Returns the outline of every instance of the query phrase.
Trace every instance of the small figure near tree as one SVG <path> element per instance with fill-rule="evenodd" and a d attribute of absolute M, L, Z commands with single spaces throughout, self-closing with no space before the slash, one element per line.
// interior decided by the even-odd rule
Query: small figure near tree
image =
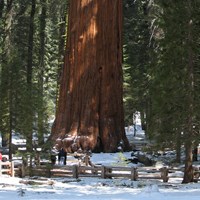
<path fill-rule="evenodd" d="M 0 150 L 0 161 L 2 161 L 2 154 Z"/>
<path fill-rule="evenodd" d="M 60 165 L 66 165 L 67 156 L 67 152 L 62 148 L 59 150 L 58 157 L 58 161 Z"/>

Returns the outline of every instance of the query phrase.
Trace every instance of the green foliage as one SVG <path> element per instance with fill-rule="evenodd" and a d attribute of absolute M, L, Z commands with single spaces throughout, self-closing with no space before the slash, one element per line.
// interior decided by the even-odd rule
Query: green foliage
<path fill-rule="evenodd" d="M 124 71 L 124 97 L 125 119 L 126 125 L 131 124 L 132 122 L 132 117 L 134 112 L 139 111 L 143 114 L 146 113 L 147 98 L 148 90 L 148 77 L 147 70 L 149 65 L 150 60 L 149 55 L 151 50 L 150 49 L 149 39 L 150 37 L 150 21 L 148 20 L 148 16 L 149 8 L 148 1 L 135 1 L 126 0 L 124 3 L 124 35 L 123 40 L 124 38 L 124 63 L 123 67 Z"/>
<path fill-rule="evenodd" d="M 51 127 L 49 123 L 55 113 L 55 109 L 57 96 L 57 89 L 59 81 L 59 73 L 61 60 L 63 59 L 64 48 L 65 44 L 61 42 L 65 33 L 60 32 L 61 28 L 65 31 L 65 22 L 67 10 L 67 5 L 68 1 L 54 1 L 40 0 L 36 1 L 36 7 L 33 24 L 32 59 L 32 74 L 29 74 L 28 67 L 27 69 L 29 56 L 28 51 L 30 39 L 30 25 L 31 1 L 18 0 L 11 3 L 9 9 L 6 3 L 4 7 L 0 7 L 2 16 L 0 19 L 0 33 L 3 37 L 0 38 L 0 117 L 0 131 L 5 138 L 7 138 L 4 145 L 8 147 L 8 137 L 11 132 L 18 132 L 26 138 L 30 132 L 40 139 L 40 145 L 44 140 L 45 134 L 49 133 Z M 31 86 L 27 81 L 27 76 L 31 76 Z M 59 51 L 59 47 L 63 49 L 63 52 Z"/>
<path fill-rule="evenodd" d="M 113 165 L 118 166 L 127 166 L 129 161 L 127 159 L 123 154 L 124 153 L 119 152 L 118 154 L 118 158 L 116 158 L 116 161 L 118 162 L 114 163 L 113 164 Z"/>
<path fill-rule="evenodd" d="M 199 131 L 199 92 L 197 92 L 199 87 L 198 59 L 199 55 L 199 36 L 198 38 L 199 27 L 196 23 L 198 20 L 199 10 L 196 9 L 198 2 L 191 2 L 190 7 L 188 2 L 173 1 L 157 1 L 157 7 L 160 11 L 156 13 L 156 21 L 154 25 L 156 30 L 154 38 L 155 38 L 157 49 L 155 49 L 154 60 L 150 73 L 151 79 L 151 86 L 150 90 L 151 98 L 151 115 L 149 121 L 149 131 L 150 135 L 166 146 L 176 146 L 177 139 L 183 141 L 191 136 L 193 141 L 199 140 L 198 129 Z M 189 28 L 189 23 L 192 23 L 192 29 Z M 192 132 L 188 130 L 188 127 L 192 127 Z M 193 40 L 189 41 L 190 34 Z M 178 137 L 182 132 L 182 138 Z M 193 80 L 189 79 L 192 75 Z M 190 63 L 190 58 L 192 62 L 192 66 Z M 192 52 L 192 57 L 189 56 Z M 194 83 L 194 89 L 192 86 Z"/>
<path fill-rule="evenodd" d="M 200 138 L 199 133 L 199 78 L 199 51 L 200 47 L 199 26 L 199 1 L 167 1 L 163 0 L 149 1 L 136 1 L 126 0 L 124 3 L 124 94 L 125 119 L 128 126 L 132 121 L 132 113 L 139 111 L 144 114 L 144 121 L 146 125 L 146 134 L 153 139 L 163 147 L 176 147 L 181 144 L 189 138 L 198 143 Z"/>

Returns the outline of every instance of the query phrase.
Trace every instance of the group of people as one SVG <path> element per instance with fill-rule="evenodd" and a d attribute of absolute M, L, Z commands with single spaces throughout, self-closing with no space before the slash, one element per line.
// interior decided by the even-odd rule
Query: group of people
<path fill-rule="evenodd" d="M 59 165 L 66 165 L 67 157 L 67 153 L 63 148 L 59 150 L 58 157 L 58 161 Z M 55 164 L 56 160 L 56 157 L 55 159 L 53 155 L 51 158 L 52 164 Z M 0 160 L 1 162 L 3 158 L 2 153 L 0 150 Z"/>
<path fill-rule="evenodd" d="M 67 153 L 63 148 L 59 150 L 58 155 L 58 164 L 61 165 L 66 165 L 67 159 Z M 57 155 L 56 154 L 52 154 L 51 157 L 51 162 L 54 166 L 56 163 L 56 161 L 57 157 L 56 159 Z"/>
<path fill-rule="evenodd" d="M 66 165 L 67 157 L 67 153 L 63 148 L 59 150 L 58 157 L 58 161 L 59 165 Z M 51 159 L 51 160 L 54 165 L 56 161 L 57 160 L 52 157 L 51 158 Z M 2 161 L 2 153 L 0 150 L 0 161 Z"/>

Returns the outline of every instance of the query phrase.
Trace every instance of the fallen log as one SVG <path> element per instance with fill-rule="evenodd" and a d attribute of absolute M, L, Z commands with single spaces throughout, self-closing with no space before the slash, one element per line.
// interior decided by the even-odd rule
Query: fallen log
<path fill-rule="evenodd" d="M 50 180 L 46 181 L 42 181 L 28 180 L 21 180 L 18 182 L 26 185 L 54 185 L 54 181 Z"/>

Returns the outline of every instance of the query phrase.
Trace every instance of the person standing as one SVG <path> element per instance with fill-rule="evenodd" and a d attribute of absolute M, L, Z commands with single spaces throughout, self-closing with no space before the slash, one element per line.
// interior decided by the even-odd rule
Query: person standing
<path fill-rule="evenodd" d="M 67 155 L 67 153 L 63 148 L 59 150 L 58 157 L 58 161 L 60 165 L 66 165 Z"/>
<path fill-rule="evenodd" d="M 0 150 L 0 161 L 2 161 L 2 154 Z"/>

